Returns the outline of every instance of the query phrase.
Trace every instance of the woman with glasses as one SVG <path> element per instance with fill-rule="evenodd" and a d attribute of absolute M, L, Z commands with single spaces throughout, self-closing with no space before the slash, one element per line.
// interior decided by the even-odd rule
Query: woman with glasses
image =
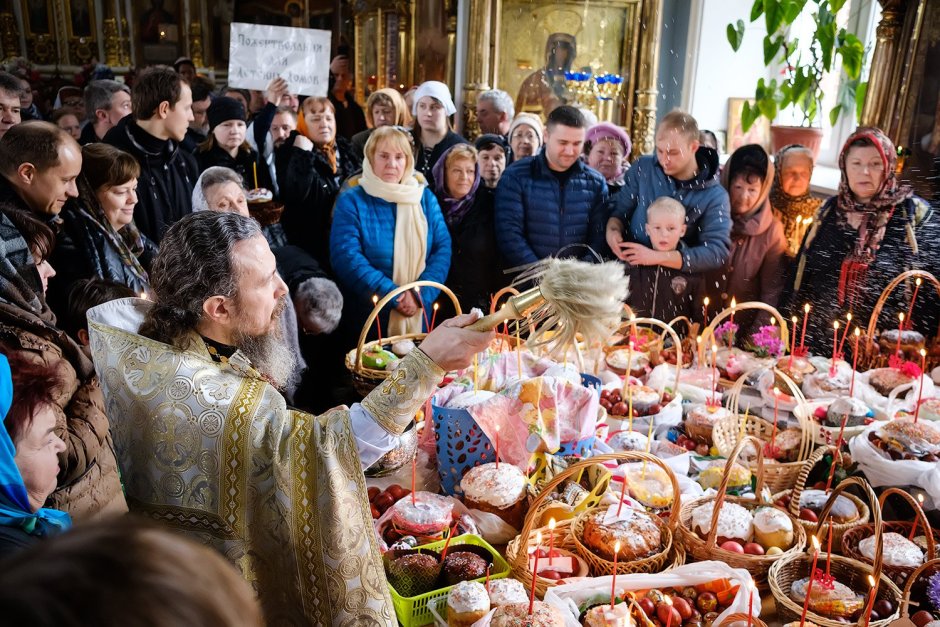
<path fill-rule="evenodd" d="M 342 182 L 361 167 L 361 159 L 349 141 L 337 135 L 334 105 L 327 97 L 307 97 L 301 107 L 297 127 L 275 152 L 275 163 L 281 199 L 286 206 L 280 219 L 289 243 L 303 248 L 315 258 L 322 268 L 329 269 L 329 247 L 332 209 Z"/>
<path fill-rule="evenodd" d="M 349 337 L 357 337 L 373 305 L 373 297 L 381 298 L 398 287 L 417 280 L 426 280 L 442 283 L 446 280 L 451 259 L 451 239 L 435 196 L 421 178 L 415 175 L 410 139 L 407 134 L 393 127 L 376 128 L 366 143 L 362 175 L 350 180 L 336 202 L 330 241 L 333 268 L 344 297 L 344 311 L 340 326 Z M 440 292 L 436 289 L 425 287 L 418 292 L 406 292 L 396 297 L 381 315 L 381 324 L 386 336 L 420 332 L 424 326 L 425 312 L 430 320 L 430 308 Z"/>
<path fill-rule="evenodd" d="M 846 141 L 839 158 L 841 178 L 837 195 L 828 199 L 817 213 L 803 240 L 793 271 L 787 282 L 788 290 L 781 302 L 788 304 L 789 313 L 801 315 L 807 302 L 815 313 L 808 316 L 807 345 L 820 347 L 832 338 L 832 322 L 851 312 L 855 320 L 867 321 L 880 294 L 892 279 L 906 270 L 917 269 L 937 274 L 940 269 L 940 225 L 936 214 L 924 200 L 914 196 L 911 188 L 896 179 L 896 147 L 880 129 L 862 126 Z M 924 333 L 936 329 L 938 308 L 930 307 L 931 298 L 922 296 L 916 301 L 912 316 L 913 328 Z M 897 289 L 885 308 L 884 321 L 892 317 L 897 325 L 899 312 L 906 313 L 912 298 L 913 282 L 908 281 L 907 289 Z"/>
<path fill-rule="evenodd" d="M 465 139 L 453 131 L 452 117 L 456 111 L 449 89 L 445 84 L 438 81 L 427 81 L 419 86 L 414 95 L 412 113 L 414 117 L 413 131 L 415 150 L 414 169 L 423 175 L 429 186 L 434 187 L 433 167 L 447 149 L 459 143 L 466 143 Z"/>

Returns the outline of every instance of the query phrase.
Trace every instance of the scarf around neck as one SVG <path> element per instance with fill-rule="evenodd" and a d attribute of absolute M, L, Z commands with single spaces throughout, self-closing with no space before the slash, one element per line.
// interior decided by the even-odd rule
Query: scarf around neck
<path fill-rule="evenodd" d="M 414 175 L 413 165 L 407 167 L 400 183 L 388 183 L 379 178 L 372 169 L 370 161 L 367 157 L 363 162 L 363 171 L 358 183 L 366 193 L 396 205 L 394 244 L 393 253 L 393 281 L 398 287 L 418 280 L 425 269 L 428 231 L 428 224 L 421 203 L 425 186 Z M 390 315 L 388 332 L 390 336 L 421 332 L 422 312 L 406 318 L 393 308 Z"/>
<path fill-rule="evenodd" d="M 142 284 L 149 285 L 149 276 L 137 257 L 144 252 L 143 238 L 133 221 L 118 230 L 114 229 L 84 176 L 79 176 L 79 183 L 80 193 L 79 202 L 75 204 L 81 214 L 98 226 L 105 235 L 109 242 L 117 251 L 124 265 Z"/>
<path fill-rule="evenodd" d="M 450 148 L 437 160 L 432 169 L 432 178 L 434 182 L 434 191 L 439 201 L 446 222 L 449 227 L 459 224 L 472 208 L 481 180 L 480 170 L 478 164 L 474 164 L 475 170 L 474 181 L 468 193 L 460 199 L 453 198 L 446 187 L 446 168 L 445 163 L 450 152 L 459 145 Z"/>
<path fill-rule="evenodd" d="M 336 139 L 335 132 L 333 139 L 326 143 L 322 144 L 317 143 L 310 135 L 309 130 L 306 124 L 303 111 L 297 117 L 297 131 L 309 139 L 314 143 L 314 150 L 323 154 L 327 159 L 330 165 L 333 174 L 337 174 L 337 165 L 338 161 L 336 147 Z"/>

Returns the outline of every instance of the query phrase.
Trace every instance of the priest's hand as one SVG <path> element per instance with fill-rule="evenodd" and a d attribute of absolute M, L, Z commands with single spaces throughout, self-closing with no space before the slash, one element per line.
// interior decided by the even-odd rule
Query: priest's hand
<path fill-rule="evenodd" d="M 462 328 L 471 324 L 481 317 L 476 312 L 457 316 L 443 322 L 427 335 L 420 345 L 420 349 L 432 360 L 442 368 L 448 371 L 465 368 L 469 366 L 474 355 L 484 350 L 496 336 L 494 331 L 477 332 Z"/>

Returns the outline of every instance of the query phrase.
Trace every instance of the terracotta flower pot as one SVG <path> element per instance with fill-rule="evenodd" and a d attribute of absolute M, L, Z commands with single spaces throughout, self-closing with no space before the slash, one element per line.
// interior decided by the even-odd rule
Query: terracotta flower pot
<path fill-rule="evenodd" d="M 771 137 L 772 149 L 774 153 L 778 152 L 781 148 L 791 144 L 800 144 L 810 149 L 813 154 L 814 160 L 818 159 L 823 133 L 821 128 L 811 127 L 797 127 L 793 126 L 771 125 Z"/>

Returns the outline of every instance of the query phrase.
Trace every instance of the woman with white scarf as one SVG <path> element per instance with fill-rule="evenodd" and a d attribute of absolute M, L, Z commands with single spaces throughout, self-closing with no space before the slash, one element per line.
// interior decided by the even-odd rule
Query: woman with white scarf
<path fill-rule="evenodd" d="M 451 256 L 451 240 L 438 203 L 423 176 L 415 171 L 410 135 L 394 127 L 386 126 L 375 130 L 366 142 L 362 174 L 349 180 L 336 201 L 330 238 L 331 263 L 344 297 L 344 311 L 341 324 L 350 338 L 357 337 L 373 305 L 373 296 L 381 298 L 398 287 L 417 280 L 444 282 L 447 278 Z M 400 294 L 380 316 L 383 337 L 421 331 L 426 325 L 424 307 L 430 320 L 432 303 L 438 298 L 439 290 L 425 287 L 419 291 Z M 374 324 L 369 336 L 374 337 L 376 330 Z"/>

